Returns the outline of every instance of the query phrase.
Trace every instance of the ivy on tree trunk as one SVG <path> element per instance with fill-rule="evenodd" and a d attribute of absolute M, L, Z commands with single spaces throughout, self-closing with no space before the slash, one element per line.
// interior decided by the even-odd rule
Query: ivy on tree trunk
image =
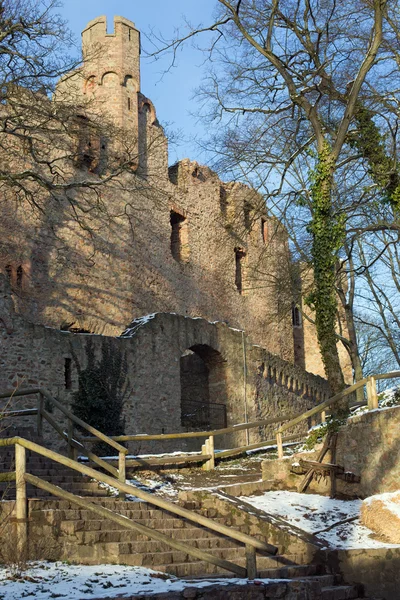
<path fill-rule="evenodd" d="M 329 144 L 325 142 L 323 149 L 319 154 L 316 168 L 312 176 L 312 186 L 313 212 L 309 230 L 312 235 L 312 255 L 314 270 L 314 288 L 307 298 L 306 303 L 315 310 L 315 320 L 318 339 L 327 378 L 334 394 L 343 390 L 345 385 L 338 354 L 336 333 L 337 313 L 337 302 L 335 285 L 337 253 L 343 242 L 344 232 L 344 217 L 333 213 L 331 196 L 332 192 L 334 164 Z"/>

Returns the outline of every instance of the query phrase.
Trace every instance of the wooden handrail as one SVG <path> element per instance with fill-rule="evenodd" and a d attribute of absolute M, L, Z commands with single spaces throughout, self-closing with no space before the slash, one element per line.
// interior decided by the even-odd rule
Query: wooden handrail
<path fill-rule="evenodd" d="M 223 568 L 234 573 L 243 578 L 247 576 L 247 569 L 229 561 L 217 557 L 192 546 L 180 542 L 156 530 L 140 524 L 127 517 L 118 514 L 100 505 L 91 502 L 66 491 L 61 488 L 39 478 L 39 477 L 26 473 L 25 480 L 29 483 L 65 500 L 69 501 L 84 509 L 89 510 L 100 516 L 108 520 L 113 521 L 124 527 L 138 532 L 150 538 L 162 542 L 169 546 L 199 559 Z"/>
<path fill-rule="evenodd" d="M 40 436 L 42 433 L 42 425 L 43 417 L 68 445 L 68 450 L 70 458 L 76 458 L 77 451 L 79 451 L 87 456 L 93 463 L 109 472 L 116 478 L 124 482 L 126 477 L 126 455 L 129 451 L 123 446 L 98 430 L 85 422 L 67 409 L 46 390 L 42 388 L 27 388 L 29 389 L 11 390 L 0 395 L 0 398 L 12 398 L 15 396 L 21 396 L 39 394 L 37 409 L 27 410 L 24 414 L 37 414 L 37 431 Z M 96 442 L 100 440 L 118 451 L 119 460 L 118 463 L 118 469 L 108 463 L 91 451 L 86 449 L 82 441 L 74 432 L 74 424 L 94 435 Z M 68 431 L 67 434 L 44 408 L 44 398 L 46 399 L 65 415 L 68 420 Z M 17 413 L 21 417 L 21 411 L 13 411 L 17 417 Z"/>
<path fill-rule="evenodd" d="M 285 431 L 316 414 L 325 413 L 325 410 L 338 401 L 346 397 L 365 385 L 367 386 L 368 405 L 369 409 L 376 409 L 378 406 L 378 398 L 376 388 L 376 380 L 390 379 L 400 377 L 400 371 L 394 371 L 394 372 L 383 374 L 374 374 L 362 379 L 331 398 L 282 425 L 276 432 L 276 436 L 278 448 L 278 457 L 283 458 L 282 433 Z"/>
<path fill-rule="evenodd" d="M 278 432 L 283 432 L 302 421 L 310 417 L 323 411 L 334 403 L 347 396 L 366 384 L 372 379 L 387 379 L 400 377 L 400 371 L 395 371 L 397 372 L 377 375 L 371 375 L 363 379 L 342 391 L 331 398 L 318 405 L 284 424 L 278 430 Z"/>
<path fill-rule="evenodd" d="M 16 437 L 0 439 L 0 447 L 5 446 L 19 445 L 34 452 L 99 481 L 107 484 L 127 494 L 135 496 L 148 503 L 159 507 L 172 513 L 236 540 L 252 546 L 257 549 L 273 555 L 277 553 L 277 547 L 259 540 L 241 532 L 224 525 L 217 523 L 206 517 L 179 506 L 162 498 L 148 493 L 130 484 L 124 483 L 115 479 L 92 468 L 84 465 L 33 442 L 17 436 Z"/>
<path fill-rule="evenodd" d="M 95 437 L 104 442 L 105 442 L 115 449 L 124 454 L 128 453 L 127 449 L 116 442 L 111 438 L 88 424 L 68 410 L 62 404 L 52 397 L 48 391 L 44 389 L 39 389 L 40 393 L 46 398 L 53 403 L 55 407 L 59 409 L 66 416 L 72 421 L 76 424 L 90 433 L 92 433 Z"/>
<path fill-rule="evenodd" d="M 38 388 L 30 388 L 28 389 L 16 389 L 10 390 L 1 394 L 0 395 L 0 399 L 10 398 L 20 396 L 29 395 L 33 395 L 39 393 L 41 390 Z"/>
<path fill-rule="evenodd" d="M 29 389 L 11 390 L 0 394 L 0 399 L 37 394 L 41 394 L 58 409 L 69 419 L 90 433 L 96 438 L 108 444 L 116 450 L 124 454 L 128 454 L 128 450 L 108 436 L 88 424 L 68 410 L 59 402 L 44 388 L 27 388 Z"/>
<path fill-rule="evenodd" d="M 4 419 L 7 418 L 20 417 L 36 415 L 38 414 L 38 409 L 20 409 L 22 410 L 8 411 L 1 413 L 0 411 L 0 417 Z"/>
<path fill-rule="evenodd" d="M 216 430 L 203 431 L 197 432 L 182 432 L 166 434 L 142 434 L 130 435 L 112 436 L 111 439 L 122 442 L 141 441 L 149 441 L 175 439 L 183 439 L 224 435 L 230 433 L 234 433 L 239 431 L 283 422 L 294 417 L 293 415 L 282 415 L 278 417 L 245 423 L 242 423 L 228 427 Z M 86 442 L 92 443 L 97 440 L 93 437 L 85 437 L 81 439 Z M 294 416 L 299 416 L 300 414 Z"/>

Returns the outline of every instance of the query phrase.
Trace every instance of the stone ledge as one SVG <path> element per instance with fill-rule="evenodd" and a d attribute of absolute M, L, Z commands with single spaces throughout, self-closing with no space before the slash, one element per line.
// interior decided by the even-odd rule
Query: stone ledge
<path fill-rule="evenodd" d="M 238 584 L 212 584 L 200 588 L 196 587 L 188 587 L 181 591 L 151 594 L 136 594 L 129 596 L 124 596 L 125 600 L 133 600 L 139 598 L 142 600 L 224 600 L 228 599 L 233 600 L 321 600 L 321 586 L 319 582 L 310 580 L 288 581 L 271 581 L 266 583 L 259 580 L 255 582 L 248 582 L 242 585 Z M 100 600 L 117 600 L 118 596 L 110 596 Z"/>

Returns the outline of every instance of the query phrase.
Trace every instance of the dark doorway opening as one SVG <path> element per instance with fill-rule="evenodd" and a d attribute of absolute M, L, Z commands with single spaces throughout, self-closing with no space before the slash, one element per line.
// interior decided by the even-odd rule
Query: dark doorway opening
<path fill-rule="evenodd" d="M 185 351 L 180 360 L 181 408 L 181 426 L 188 430 L 204 430 L 225 428 L 227 423 L 226 404 L 226 385 L 225 362 L 220 353 L 206 345 L 195 345 Z"/>

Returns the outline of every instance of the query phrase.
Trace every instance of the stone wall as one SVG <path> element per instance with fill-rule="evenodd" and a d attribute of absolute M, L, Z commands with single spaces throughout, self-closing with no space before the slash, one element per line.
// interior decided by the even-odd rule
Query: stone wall
<path fill-rule="evenodd" d="M 372 495 L 396 491 L 400 489 L 400 463 L 399 459 L 400 437 L 400 406 L 367 412 L 347 420 L 346 425 L 341 427 L 338 433 L 335 462 L 361 478 L 360 483 L 349 483 L 337 478 L 336 486 L 338 495 L 351 498 L 358 497 L 365 498 Z M 268 485 L 268 489 L 296 489 L 304 477 L 291 473 L 291 465 L 301 458 L 308 460 L 317 460 L 319 451 L 309 454 L 299 453 L 281 460 L 265 460 L 262 464 L 263 479 Z M 313 479 L 308 488 L 311 493 L 330 494 L 330 479 L 328 478 Z M 331 460 L 329 455 L 324 459 L 326 463 Z"/>
<path fill-rule="evenodd" d="M 399 581 L 400 561 L 400 547 L 387 548 L 372 548 L 349 550 L 332 550 L 322 554 L 322 563 L 330 565 L 332 573 L 341 573 L 348 584 L 362 584 L 366 597 L 377 598 L 387 600 L 398 600 L 400 596 L 400 585 Z"/>
<path fill-rule="evenodd" d="M 128 140 L 137 139 L 138 149 L 137 166 L 105 185 L 102 181 L 108 174 L 82 165 L 69 173 L 71 178 L 87 180 L 100 185 L 85 216 L 85 228 L 78 222 L 71 202 L 44 197 L 39 202 L 43 208 L 42 215 L 16 202 L 14 197 L 2 199 L 0 271 L 23 269 L 23 282 L 11 277 L 17 310 L 31 321 L 57 328 L 70 326 L 106 335 L 118 335 L 133 318 L 155 312 L 176 312 L 183 315 L 223 321 L 231 326 L 245 329 L 252 341 L 293 362 L 293 346 L 290 307 L 292 299 L 291 285 L 288 279 L 290 259 L 286 233 L 277 221 L 267 215 L 262 197 L 246 186 L 236 183 L 224 183 L 209 169 L 187 159 L 168 169 L 167 139 L 157 120 L 154 106 L 140 91 L 139 34 L 132 22 L 121 17 L 115 17 L 114 33 L 107 34 L 105 16 L 90 22 L 83 33 L 84 57 L 95 53 L 74 76 L 65 78 L 58 86 L 56 95 L 66 102 L 70 93 L 75 105 L 81 99 L 89 114 L 104 116 L 104 122 L 111 121 L 121 129 Z M 173 221 L 171 211 L 182 223 L 180 240 L 182 252 L 172 252 Z M 88 190 L 80 192 L 80 201 L 85 205 L 89 194 Z M 239 269 L 241 284 L 238 289 Z"/>
<path fill-rule="evenodd" d="M 338 479 L 338 493 L 364 497 L 385 492 L 397 491 L 400 487 L 400 463 L 399 459 L 400 443 L 400 407 L 394 407 L 365 413 L 359 416 L 353 417 L 347 421 L 347 425 L 339 430 L 337 446 L 337 462 L 344 466 L 346 470 L 361 476 L 361 484 L 348 484 Z"/>
<path fill-rule="evenodd" d="M 5 279 L 0 277 L 3 289 L 0 295 L 0 336 L 2 363 L 0 373 L 0 389 L 43 386 L 68 407 L 78 384 L 78 367 L 83 370 L 87 363 L 89 347 L 99 359 L 104 343 L 126 358 L 128 392 L 124 404 L 126 433 L 164 433 L 185 430 L 181 422 L 181 358 L 189 349 L 203 360 L 208 370 L 210 401 L 225 404 L 228 425 L 244 422 L 247 414 L 248 421 L 303 411 L 322 399 L 330 392 L 325 380 L 307 373 L 263 349 L 250 344 L 243 332 L 228 327 L 222 323 L 211 323 L 203 319 L 194 319 L 173 314 L 156 314 L 133 322 L 122 337 L 114 338 L 103 336 L 65 332 L 26 322 L 23 317 L 15 314 Z M 238 432 L 233 438 L 217 441 L 217 447 L 221 445 L 245 443 L 245 434 Z M 154 444 L 136 443 L 130 448 L 134 452 L 145 452 L 158 447 Z M 12 402 L 13 408 L 29 408 L 33 400 L 15 398 Z M 250 441 L 258 441 L 267 432 L 255 430 L 251 433 Z M 176 442 L 163 443 L 162 451 L 178 450 Z"/>

